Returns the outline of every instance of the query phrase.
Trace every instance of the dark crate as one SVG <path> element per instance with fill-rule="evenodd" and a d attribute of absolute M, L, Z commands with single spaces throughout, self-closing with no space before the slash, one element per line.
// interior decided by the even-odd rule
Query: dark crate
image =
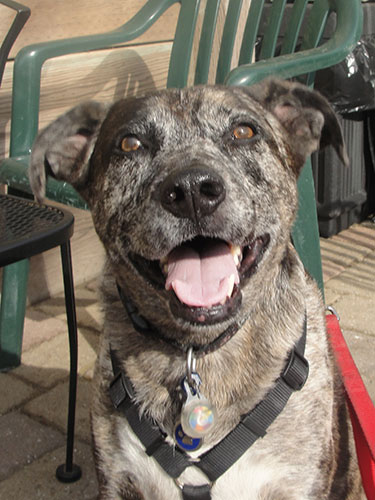
<path fill-rule="evenodd" d="M 364 206 L 367 200 L 366 183 L 366 165 L 364 145 L 364 113 L 353 113 L 338 117 L 342 127 L 351 167 L 346 168 L 341 162 L 331 147 L 312 155 L 312 164 L 316 193 L 318 218 L 320 235 L 324 237 L 329 237 L 347 228 L 352 224 L 364 220 Z"/>

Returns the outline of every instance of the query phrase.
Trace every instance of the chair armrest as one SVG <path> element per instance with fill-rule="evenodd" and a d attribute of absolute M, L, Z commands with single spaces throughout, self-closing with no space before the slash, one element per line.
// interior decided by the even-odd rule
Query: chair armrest
<path fill-rule="evenodd" d="M 40 92 L 41 70 L 43 65 L 46 60 L 60 56 L 93 50 L 109 48 L 135 39 L 140 36 L 151 27 L 168 8 L 179 0 L 149 0 L 132 19 L 117 29 L 106 33 L 47 42 L 27 46 L 20 50 L 15 59 L 13 77 L 13 93 L 11 127 L 10 156 L 23 156 L 30 153 L 31 147 L 38 130 L 38 121 Z"/>
<path fill-rule="evenodd" d="M 28 168 L 29 156 L 24 157 L 3 159 L 0 163 L 0 184 L 6 184 L 19 191 L 33 195 L 30 185 L 28 174 Z M 65 182 L 49 177 L 47 181 L 46 192 L 46 198 L 55 199 L 62 203 L 82 209 L 88 209 L 87 204 L 72 186 Z"/>
<path fill-rule="evenodd" d="M 292 54 L 275 57 L 250 64 L 240 66 L 231 71 L 225 81 L 225 85 L 244 85 L 248 86 L 256 83 L 269 76 L 275 76 L 286 79 L 306 74 L 334 65 L 341 61 L 352 51 L 362 32 L 362 8 L 359 0 L 351 0 L 344 5 L 342 0 L 336 0 L 337 7 L 336 10 L 337 17 L 336 22 L 336 29 L 331 39 L 320 46 L 316 48 L 305 50 Z"/>

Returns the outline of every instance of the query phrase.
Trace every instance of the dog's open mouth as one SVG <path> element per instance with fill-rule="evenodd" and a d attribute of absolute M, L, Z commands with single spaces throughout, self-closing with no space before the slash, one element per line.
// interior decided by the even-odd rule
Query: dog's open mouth
<path fill-rule="evenodd" d="M 225 320 L 237 310 L 241 302 L 241 283 L 255 272 L 269 241 L 269 236 L 265 235 L 251 240 L 250 244 L 242 247 L 219 239 L 202 237 L 197 237 L 190 241 L 185 242 L 172 250 L 168 255 L 159 261 L 148 261 L 140 256 L 130 255 L 131 260 L 141 274 L 154 284 L 163 285 L 171 294 L 171 309 L 175 315 L 191 322 L 209 324 Z"/>

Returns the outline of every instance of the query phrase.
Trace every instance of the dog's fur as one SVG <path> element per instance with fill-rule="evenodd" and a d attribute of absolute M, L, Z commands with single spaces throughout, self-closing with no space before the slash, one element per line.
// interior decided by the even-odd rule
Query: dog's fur
<path fill-rule="evenodd" d="M 363 494 L 343 392 L 326 336 L 323 304 L 316 283 L 308 276 L 289 239 L 297 208 L 297 178 L 307 156 L 320 147 L 332 144 L 344 163 L 348 163 L 340 128 L 330 105 L 317 93 L 297 83 L 269 80 L 249 88 L 199 87 L 158 92 L 142 98 L 128 98 L 109 107 L 91 102 L 79 105 L 41 132 L 33 148 L 30 177 L 37 199 L 43 198 L 47 173 L 71 183 L 89 204 L 97 232 L 106 250 L 107 258 L 102 287 L 105 319 L 96 371 L 92 423 L 101 499 L 152 500 L 180 500 L 180 490 L 153 458 L 148 457 L 123 415 L 114 409 L 109 397 L 109 384 L 113 377 L 109 355 L 109 344 L 119 355 L 123 369 L 132 381 L 140 408 L 171 438 L 181 409 L 180 384 L 186 373 L 185 355 L 166 342 L 136 333 L 116 290 L 116 281 L 141 313 L 164 336 L 185 345 L 210 343 L 235 321 L 243 325 L 232 339 L 219 349 L 197 361 L 197 369 L 203 381 L 202 391 L 217 408 L 217 422 L 197 456 L 221 440 L 264 396 L 279 377 L 289 352 L 302 334 L 305 311 L 307 315 L 307 342 L 305 355 L 311 367 L 305 388 L 293 394 L 279 417 L 273 422 L 264 438 L 258 440 L 212 487 L 212 500 L 361 500 Z M 148 265 L 167 256 L 175 247 L 198 236 L 219 239 L 244 247 L 255 241 L 261 247 L 241 281 L 230 306 L 183 307 L 171 291 L 167 291 Z M 219 180 L 225 192 L 213 207 L 201 207 L 190 190 L 199 177 Z M 183 208 L 169 207 L 165 197 L 166 187 L 183 179 L 188 198 Z M 208 481 L 194 466 L 184 471 L 181 482 L 200 485 Z M 124 136 L 139 139 L 137 151 L 122 151 Z M 253 138 L 237 138 L 234 132 L 239 125 L 252 127 Z"/>

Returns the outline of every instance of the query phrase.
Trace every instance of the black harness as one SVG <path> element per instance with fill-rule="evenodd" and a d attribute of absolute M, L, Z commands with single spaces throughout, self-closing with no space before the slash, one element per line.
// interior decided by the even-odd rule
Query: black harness
<path fill-rule="evenodd" d="M 279 378 L 275 381 L 275 385 L 253 409 L 243 416 L 237 426 L 212 448 L 194 460 L 181 449 L 168 443 L 166 439 L 167 435 L 161 430 L 155 422 L 143 414 L 140 416 L 139 406 L 134 399 L 134 390 L 131 382 L 122 369 L 114 349 L 110 353 L 114 375 L 114 379 L 110 385 L 110 397 L 115 408 L 123 413 L 134 433 L 142 443 L 148 456 L 153 457 L 169 476 L 173 478 L 182 492 L 182 500 L 211 500 L 211 489 L 215 481 L 231 467 L 253 444 L 257 439 L 265 436 L 268 428 L 284 408 L 292 393 L 301 389 L 307 380 L 309 368 L 308 362 L 304 357 L 306 339 L 307 323 L 305 316 L 302 335 L 294 348 L 289 354 L 283 370 Z M 209 483 L 199 486 L 194 486 L 180 483 L 178 479 L 185 469 L 192 466 L 199 468 L 209 479 Z"/>

